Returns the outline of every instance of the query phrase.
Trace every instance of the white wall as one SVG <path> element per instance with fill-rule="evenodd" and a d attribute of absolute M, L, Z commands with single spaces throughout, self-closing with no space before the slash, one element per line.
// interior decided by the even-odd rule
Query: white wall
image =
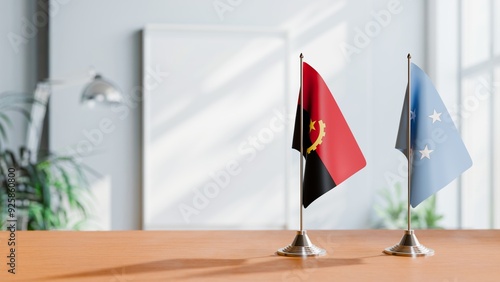
<path fill-rule="evenodd" d="M 267 27 L 287 29 L 290 33 L 291 54 L 305 53 L 308 62 L 320 72 L 332 91 L 353 131 L 368 162 L 367 167 L 333 191 L 321 198 L 305 212 L 306 228 L 332 228 L 336 229 L 369 228 L 377 191 L 388 186 L 385 177 L 388 171 L 396 174 L 402 155 L 393 148 L 398 125 L 406 79 L 406 53 L 411 52 L 416 63 L 425 68 L 424 1 L 400 1 L 397 11 L 382 27 L 374 21 L 373 13 L 388 9 L 389 0 L 365 1 L 221 1 L 164 1 L 156 0 L 134 1 L 107 0 L 65 1 L 52 19 L 50 34 L 50 68 L 52 77 L 66 77 L 81 73 L 90 66 L 94 66 L 97 70 L 120 86 L 129 101 L 128 111 L 118 113 L 102 108 L 91 110 L 78 105 L 80 90 L 77 86 L 55 91 L 51 101 L 50 143 L 53 149 L 65 149 L 69 145 L 93 144 L 89 147 L 80 149 L 93 151 L 84 158 L 85 162 L 101 173 L 102 177 L 96 180 L 94 189 L 99 199 L 98 215 L 102 217 L 97 228 L 110 229 L 137 229 L 141 227 L 141 125 L 140 99 L 134 99 L 141 81 L 141 31 L 146 24 L 153 23 Z M 359 35 L 358 29 L 373 28 L 373 38 L 354 44 Z M 99 133 L 99 123 L 104 119 L 112 120 L 113 130 L 109 133 Z M 357 48 L 349 59 L 340 51 L 345 42 Z M 297 98 L 298 80 L 292 88 L 291 101 Z M 214 8 L 214 4 L 229 9 L 222 13 Z M 297 73 L 297 64 L 293 60 L 291 73 Z M 290 221 L 297 222 L 297 213 L 292 213 Z M 195 68 L 197 62 L 185 61 Z"/>
<path fill-rule="evenodd" d="M 0 14 L 0 93 L 5 92 L 27 93 L 31 94 L 35 88 L 36 80 L 36 31 L 26 28 L 36 10 L 35 1 L 4 0 L 0 2 L 1 7 Z M 9 147 L 17 151 L 18 146 L 24 143 L 24 139 L 26 128 L 26 120 L 16 113 L 12 115 L 14 125 L 11 131 L 12 136 L 9 136 Z"/>

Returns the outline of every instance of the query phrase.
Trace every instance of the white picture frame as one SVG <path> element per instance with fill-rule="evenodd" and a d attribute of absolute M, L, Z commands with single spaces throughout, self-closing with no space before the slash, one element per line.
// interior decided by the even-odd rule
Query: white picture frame
<path fill-rule="evenodd" d="M 143 139 L 142 151 L 143 171 L 143 229 L 286 229 L 289 197 L 287 190 L 290 179 L 291 131 L 295 108 L 290 109 L 290 82 L 289 51 L 288 35 L 285 31 L 254 28 L 214 26 L 148 25 L 143 32 L 143 107 L 142 111 Z"/>

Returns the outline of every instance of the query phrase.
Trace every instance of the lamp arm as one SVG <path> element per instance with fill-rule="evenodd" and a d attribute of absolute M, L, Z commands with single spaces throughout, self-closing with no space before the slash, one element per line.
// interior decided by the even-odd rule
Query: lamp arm
<path fill-rule="evenodd" d="M 27 132 L 27 138 L 26 145 L 27 149 L 31 152 L 31 161 L 36 162 L 39 149 L 40 145 L 40 141 L 43 129 L 43 125 L 45 118 L 48 101 L 51 94 L 51 85 L 46 82 L 38 82 L 34 94 L 34 98 L 36 102 L 32 105 L 31 110 L 31 119 L 28 125 Z"/>
<path fill-rule="evenodd" d="M 120 93 L 113 84 L 105 80 L 98 76 L 93 68 L 90 69 L 86 78 L 77 77 L 69 79 L 60 80 L 58 79 L 48 79 L 38 82 L 34 93 L 34 98 L 38 103 L 33 104 L 31 110 L 31 120 L 28 126 L 27 133 L 27 141 L 26 146 L 32 153 L 31 155 L 32 161 L 36 161 L 37 155 L 40 145 L 40 141 L 43 129 L 43 124 L 45 119 L 48 101 L 54 86 L 70 86 L 89 81 L 93 82 L 88 86 L 84 92 L 82 100 L 85 99 L 89 101 L 104 96 L 103 100 L 104 100 L 110 103 L 120 103 L 122 100 Z M 86 90 L 90 88 L 89 93 Z"/>

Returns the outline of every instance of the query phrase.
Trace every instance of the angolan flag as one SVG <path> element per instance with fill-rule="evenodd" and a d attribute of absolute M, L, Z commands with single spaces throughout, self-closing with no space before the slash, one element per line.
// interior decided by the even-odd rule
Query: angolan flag
<path fill-rule="evenodd" d="M 338 106 L 326 84 L 317 71 L 304 62 L 303 67 L 303 89 L 304 93 L 303 118 L 303 142 L 304 150 L 303 155 L 306 161 L 305 166 L 303 189 L 303 204 L 306 208 L 315 200 L 354 174 L 366 165 L 365 159 L 353 135 Z M 297 110 L 292 147 L 300 152 L 300 96 Z"/>

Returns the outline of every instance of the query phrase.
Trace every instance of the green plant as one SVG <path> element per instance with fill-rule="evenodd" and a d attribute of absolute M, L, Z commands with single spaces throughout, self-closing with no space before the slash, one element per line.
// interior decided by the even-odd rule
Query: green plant
<path fill-rule="evenodd" d="M 29 157 L 30 152 L 21 147 L 18 158 L 13 152 L 6 150 L 0 154 L 0 182 L 3 187 L 7 187 L 6 177 L 8 168 L 14 168 L 16 172 L 16 199 L 17 209 L 25 209 L 28 213 L 27 230 L 34 230 L 64 229 L 71 228 L 70 224 L 75 224 L 75 218 L 80 218 L 79 224 L 88 217 L 85 200 L 89 195 L 87 178 L 80 164 L 78 164 L 72 156 L 66 156 L 50 155 L 37 162 L 31 162 Z M 2 189 L 3 197 L 6 198 L 6 190 Z"/>
<path fill-rule="evenodd" d="M 25 107 L 37 101 L 27 97 L 11 94 L 2 94 L 0 98 L 0 153 L 0 190 L 1 210 L 0 227 L 5 223 L 6 215 L 6 205 L 8 194 L 8 175 L 9 169 L 14 170 L 16 177 L 15 194 L 16 212 L 18 216 L 23 214 L 27 216 L 25 228 L 29 230 L 78 229 L 88 217 L 87 213 L 90 194 L 86 173 L 93 170 L 76 161 L 75 157 L 66 155 L 50 154 L 40 157 L 38 161 L 34 161 L 30 154 L 37 154 L 21 146 L 16 155 L 14 151 L 4 148 L 3 144 L 8 138 L 7 129 L 12 128 L 12 122 L 6 112 L 18 112 L 24 116 L 30 121 L 30 113 Z"/>
<path fill-rule="evenodd" d="M 379 228 L 398 229 L 407 229 L 407 198 L 402 193 L 401 183 L 397 182 L 395 185 L 394 189 L 385 189 L 381 191 L 381 195 L 384 202 L 383 205 L 375 205 L 375 211 L 379 218 L 379 219 L 375 226 Z M 415 208 L 411 209 L 411 220 L 412 228 L 419 229 L 435 229 L 442 228 L 439 222 L 443 219 L 443 215 L 437 213 L 436 195 L 433 195 Z"/>

